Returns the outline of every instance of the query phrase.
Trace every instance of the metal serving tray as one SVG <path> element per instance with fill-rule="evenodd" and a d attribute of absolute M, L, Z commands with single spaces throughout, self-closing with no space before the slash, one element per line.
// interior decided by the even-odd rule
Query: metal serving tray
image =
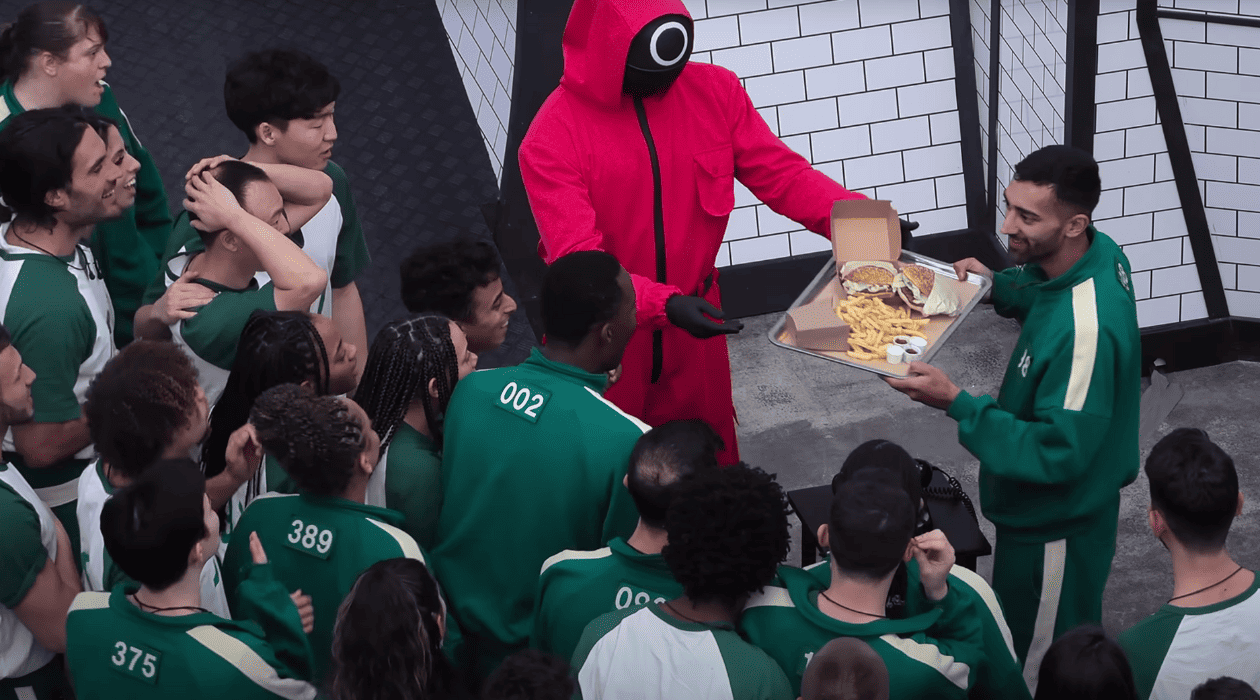
<path fill-rule="evenodd" d="M 908 373 L 908 364 L 890 364 L 882 359 L 865 361 L 853 359 L 843 352 L 816 350 L 799 347 L 788 342 L 788 334 L 785 328 L 787 317 L 786 312 L 771 329 L 768 335 L 770 342 L 777 346 L 884 376 L 903 377 Z M 964 282 L 979 287 L 956 317 L 933 316 L 933 322 L 948 320 L 947 325 L 936 339 L 931 341 L 924 351 L 920 361 L 930 362 L 960 324 L 971 312 L 993 285 L 990 279 L 978 274 L 969 274 Z M 790 307 L 789 311 L 814 301 L 818 294 L 827 288 L 836 275 L 837 263 L 833 256 Z M 952 265 L 912 252 L 903 250 L 899 261 L 923 265 L 951 279 L 958 280 Z"/>

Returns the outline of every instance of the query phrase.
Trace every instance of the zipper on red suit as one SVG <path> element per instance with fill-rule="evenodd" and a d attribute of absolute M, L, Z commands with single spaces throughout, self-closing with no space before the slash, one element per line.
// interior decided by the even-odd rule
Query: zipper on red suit
<path fill-rule="evenodd" d="M 662 179 L 658 156 L 642 99 L 634 96 L 633 101 L 639 124 L 645 140 L 651 164 L 653 177 L 653 198 L 656 270 L 656 282 L 665 284 L 667 266 L 663 214 Z M 653 353 L 651 382 L 656 384 L 663 370 L 663 331 L 657 329 L 653 334 Z"/>

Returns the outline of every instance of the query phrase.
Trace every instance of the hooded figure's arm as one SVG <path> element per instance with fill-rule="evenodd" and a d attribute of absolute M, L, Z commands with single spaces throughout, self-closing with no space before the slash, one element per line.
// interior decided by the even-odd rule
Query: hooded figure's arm
<path fill-rule="evenodd" d="M 605 244 L 605 233 L 597 228 L 595 212 L 588 193 L 588 185 L 578 161 L 578 155 L 567 131 L 562 128 L 550 128 L 546 134 L 536 134 L 537 120 L 519 148 L 519 160 L 523 182 L 540 235 L 539 252 L 545 263 L 549 265 L 559 258 L 576 251 L 591 250 L 610 251 Z M 671 326 L 665 314 L 665 304 L 669 297 L 684 293 L 677 286 L 655 282 L 652 278 L 630 273 L 636 294 L 636 317 L 639 325 L 653 330 Z"/>
<path fill-rule="evenodd" d="M 753 105 L 750 97 L 733 73 L 721 71 L 730 81 L 727 115 L 734 149 L 735 177 L 760 200 L 776 212 L 799 223 L 809 230 L 830 238 L 830 216 L 833 203 L 838 200 L 867 198 L 862 194 L 851 192 L 815 168 L 802 156 L 794 151 L 775 135 Z"/>

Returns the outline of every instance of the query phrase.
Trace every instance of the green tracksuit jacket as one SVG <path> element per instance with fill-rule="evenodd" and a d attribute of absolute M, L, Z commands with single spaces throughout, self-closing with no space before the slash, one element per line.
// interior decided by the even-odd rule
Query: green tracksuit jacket
<path fill-rule="evenodd" d="M 980 493 L 983 512 L 996 526 L 1031 542 L 1049 542 L 1076 534 L 1090 525 L 1101 512 L 1118 508 L 1118 490 L 1136 479 L 1139 463 L 1138 440 L 1141 348 L 1128 259 L 1109 237 L 1091 228 L 1092 243 L 1085 256 L 1064 274 L 1050 281 L 1038 264 L 1030 264 L 996 273 L 991 297 L 998 314 L 1021 321 L 1022 330 L 1006 371 L 998 398 L 960 393 L 947 412 L 959 424 L 959 442 L 980 460 Z"/>
<path fill-rule="evenodd" d="M 767 652 L 779 664 L 790 680 L 794 695 L 799 695 L 804 669 L 814 654 L 831 640 L 840 637 L 855 637 L 867 642 L 886 663 L 890 680 L 890 698 L 931 698 L 964 700 L 972 687 L 984 656 L 982 624 L 972 597 L 959 594 L 956 586 L 951 585 L 948 594 L 928 612 L 898 620 L 880 620 L 859 624 L 843 622 L 830 617 L 819 610 L 816 601 L 824 586 L 807 571 L 785 566 L 780 568 L 779 580 L 749 601 L 739 624 L 750 641 Z"/>
<path fill-rule="evenodd" d="M 477 678 L 485 678 L 505 656 L 528 645 L 533 604 L 540 568 L 547 558 L 566 549 L 593 550 L 617 536 L 629 536 L 637 522 L 637 512 L 622 482 L 632 447 L 648 427 L 602 397 L 607 377 L 549 360 L 536 348 L 521 365 L 473 373 L 457 384 L 445 418 L 442 474 L 443 500 L 432 561 L 477 666 L 461 664 Z"/>
<path fill-rule="evenodd" d="M 234 617 L 240 617 L 240 608 L 249 604 L 241 584 L 254 566 L 249 546 L 249 533 L 257 532 L 277 579 L 290 591 L 301 590 L 312 598 L 316 622 L 310 638 L 313 655 L 313 680 L 318 684 L 324 682 L 330 665 L 332 635 L 340 605 L 361 573 L 373 564 L 386 559 L 404 557 L 425 561 L 424 555 L 412 538 L 400 529 L 401 514 L 339 498 L 313 496 L 306 494 L 290 495 L 266 494 L 255 499 L 240 518 L 228 546 L 223 565 L 224 584 Z"/>
<path fill-rule="evenodd" d="M 245 700 L 278 698 L 309 700 L 315 698 L 315 689 L 308 681 L 311 670 L 311 651 L 297 610 L 284 587 L 271 577 L 269 565 L 255 567 L 239 590 L 246 604 L 235 622 L 206 612 L 170 617 L 142 611 L 127 598 L 139 589 L 138 584 L 121 584 L 109 592 L 85 592 L 76 597 L 67 617 L 67 661 L 79 700 L 208 700 L 222 698 Z"/>
<path fill-rule="evenodd" d="M 91 247 L 100 265 L 114 308 L 114 337 L 118 348 L 126 345 L 132 339 L 132 321 L 147 285 L 159 268 L 159 263 L 172 227 L 172 220 L 161 175 L 152 157 L 133 132 L 129 121 L 118 105 L 110 87 L 105 83 L 101 101 L 94 110 L 116 122 L 126 149 L 141 164 L 136 179 L 136 203 L 120 218 L 98 224 L 91 239 Z M 4 128 L 11 117 L 26 111 L 13 95 L 13 82 L 7 81 L 0 85 L 0 129 Z"/>
<path fill-rule="evenodd" d="M 544 564 L 538 583 L 531 645 L 565 659 L 571 658 L 586 626 L 594 619 L 606 613 L 672 600 L 682 595 L 682 587 L 675 579 L 660 554 L 643 554 L 633 548 L 620 536 L 610 541 L 608 547 L 592 551 L 567 550 L 551 557 Z"/>

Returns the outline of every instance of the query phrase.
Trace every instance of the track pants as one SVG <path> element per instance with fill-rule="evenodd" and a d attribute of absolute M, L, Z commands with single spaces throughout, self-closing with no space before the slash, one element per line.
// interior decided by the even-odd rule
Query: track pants
<path fill-rule="evenodd" d="M 1028 541 L 1027 532 L 1015 532 L 999 526 L 996 533 L 993 586 L 1003 606 L 1020 662 L 1024 664 L 1024 677 L 1031 693 L 1035 694 L 1042 659 L 1053 640 L 1082 623 L 1100 623 L 1102 618 L 1102 599 L 1115 552 L 1118 518 L 1118 502 L 1097 515 L 1074 536 L 1047 542 Z"/>

